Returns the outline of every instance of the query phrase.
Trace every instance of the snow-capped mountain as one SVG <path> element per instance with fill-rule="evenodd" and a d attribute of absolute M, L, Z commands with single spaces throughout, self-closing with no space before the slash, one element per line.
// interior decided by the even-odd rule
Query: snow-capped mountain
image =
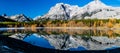
<path fill-rule="evenodd" d="M 83 7 L 84 12 L 83 16 L 84 14 L 85 16 L 82 17 L 87 18 L 91 18 L 91 19 L 95 18 L 100 19 L 104 19 L 113 18 L 113 17 L 117 19 L 119 19 L 120 15 L 120 8 L 109 6 L 108 6 L 100 1 L 101 0 L 96 0 L 94 1 L 93 1 L 89 3 Z M 88 15 L 86 15 L 86 14 L 87 14 Z"/>
<path fill-rule="evenodd" d="M 67 4 L 59 3 L 57 4 L 53 7 L 52 7 L 48 13 L 44 16 L 42 16 L 46 18 L 59 19 L 69 19 L 70 17 L 70 11 L 72 10 L 69 9 L 71 6 Z"/>
<path fill-rule="evenodd" d="M 23 14 L 16 14 L 18 15 L 8 16 L 2 16 L 9 19 L 14 20 L 18 22 L 28 22 L 33 20 Z"/>
<path fill-rule="evenodd" d="M 54 6 L 50 9 L 48 13 L 41 17 L 37 17 L 39 18 L 43 18 L 56 19 L 89 19 L 87 18 L 92 19 L 96 18 L 99 19 L 103 19 L 114 18 L 119 19 L 120 17 L 120 7 L 115 7 L 109 6 L 105 4 L 99 0 L 95 0 L 82 7 L 80 7 L 76 5 L 72 5 L 61 3 L 59 3 Z"/>
<path fill-rule="evenodd" d="M 34 18 L 32 19 L 35 20 L 41 19 L 41 16 L 38 16 Z"/>
<path fill-rule="evenodd" d="M 28 22 L 32 20 L 33 19 L 31 19 L 23 14 L 18 14 L 20 15 L 15 15 L 10 17 L 10 19 L 20 22 Z"/>
<path fill-rule="evenodd" d="M 71 18 L 75 15 L 73 14 L 77 14 L 75 13 L 81 10 L 80 9 L 77 5 L 70 6 L 72 5 L 67 4 L 59 3 L 57 4 L 53 7 L 51 8 L 49 12 L 45 15 L 41 17 L 37 17 L 40 18 L 44 18 L 57 19 L 73 19 Z"/>

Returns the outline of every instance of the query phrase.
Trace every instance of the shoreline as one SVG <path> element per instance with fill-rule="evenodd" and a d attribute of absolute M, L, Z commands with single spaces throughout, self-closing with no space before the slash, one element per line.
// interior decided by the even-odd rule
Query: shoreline
<path fill-rule="evenodd" d="M 33 27 L 35 28 L 29 27 L 16 27 L 18 28 L 12 27 L 13 28 L 8 28 L 2 27 L 4 28 L 0 28 L 0 30 L 7 29 L 43 29 L 41 28 L 48 29 L 85 29 L 83 30 L 87 29 L 85 30 L 89 29 L 88 30 L 90 29 L 93 30 L 91 29 L 95 30 L 93 29 L 100 30 L 120 30 L 120 28 L 116 27 L 115 29 L 115 27 L 111 28 L 105 27 Z"/>

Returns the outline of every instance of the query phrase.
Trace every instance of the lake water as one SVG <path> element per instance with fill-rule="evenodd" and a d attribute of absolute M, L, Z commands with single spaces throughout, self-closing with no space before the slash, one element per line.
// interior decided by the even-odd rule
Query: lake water
<path fill-rule="evenodd" d="M 67 29 L 63 28 L 62 30 L 62 28 L 58 29 L 50 28 L 41 28 L 37 29 L 1 29 L 0 32 L 1 35 L 8 36 L 8 37 L 18 39 L 33 45 L 40 47 L 48 48 L 52 49 L 65 50 L 76 51 L 91 50 L 106 50 L 118 48 L 120 47 L 120 30 L 113 30 L 107 29 L 103 30 L 91 29 Z"/>

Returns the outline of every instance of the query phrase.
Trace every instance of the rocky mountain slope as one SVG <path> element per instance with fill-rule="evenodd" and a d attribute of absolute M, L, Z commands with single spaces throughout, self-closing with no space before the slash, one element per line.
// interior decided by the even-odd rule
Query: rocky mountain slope
<path fill-rule="evenodd" d="M 52 19 L 61 19 L 65 20 L 72 19 L 94 19 L 95 18 L 100 19 L 104 19 L 113 18 L 120 19 L 120 7 L 115 7 L 109 6 L 105 4 L 99 0 L 96 0 L 92 1 L 86 5 L 82 7 L 80 7 L 76 5 L 72 5 L 61 3 L 56 4 L 56 5 L 51 8 L 50 9 L 48 13 L 43 16 L 38 16 L 38 18 L 44 18 L 49 19 L 47 18 Z"/>
<path fill-rule="evenodd" d="M 23 14 L 16 14 L 18 15 L 9 16 L 5 15 L 1 15 L 4 17 L 8 19 L 9 19 L 19 22 L 27 22 L 32 21 L 32 19 L 28 17 Z"/>
<path fill-rule="evenodd" d="M 0 22 L 7 22 L 5 21 L 10 22 L 16 22 L 13 20 L 9 19 L 2 16 L 0 16 Z"/>

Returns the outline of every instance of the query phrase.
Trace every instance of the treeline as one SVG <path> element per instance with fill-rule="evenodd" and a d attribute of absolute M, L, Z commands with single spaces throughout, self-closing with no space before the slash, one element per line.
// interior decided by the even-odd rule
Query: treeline
<path fill-rule="evenodd" d="M 115 24 L 119 24 L 120 23 L 120 19 L 115 19 L 112 18 L 108 19 L 88 19 L 74 20 L 45 20 L 41 21 L 42 25 L 46 27 L 102 27 L 106 26 L 110 28 L 114 26 Z"/>
<path fill-rule="evenodd" d="M 39 26 L 44 27 L 42 26 L 41 26 L 40 22 L 39 24 L 35 22 L 0 22 L 0 27 L 37 27 Z"/>
<path fill-rule="evenodd" d="M 38 21 L 26 22 L 0 22 L 0 27 L 102 27 L 106 26 L 110 28 L 111 28 L 115 25 L 120 23 L 120 19 L 88 19 L 74 20 L 53 20 L 47 19 L 45 20 Z"/>

